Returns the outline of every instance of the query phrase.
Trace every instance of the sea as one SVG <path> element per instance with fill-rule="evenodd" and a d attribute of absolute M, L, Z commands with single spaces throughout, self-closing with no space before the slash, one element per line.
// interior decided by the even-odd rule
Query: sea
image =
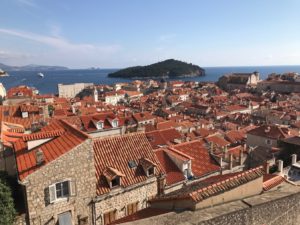
<path fill-rule="evenodd" d="M 6 77 L 0 77 L 0 83 L 2 83 L 7 90 L 14 86 L 25 85 L 31 87 L 35 87 L 41 94 L 58 93 L 57 86 L 60 83 L 64 84 L 79 83 L 110 84 L 121 82 L 129 82 L 133 79 L 117 78 L 111 78 L 107 76 L 110 73 L 119 70 L 117 69 L 98 69 L 94 70 L 90 69 L 89 70 L 79 69 L 69 69 L 71 70 L 55 71 L 40 71 L 36 72 L 30 71 L 8 71 L 10 76 Z M 176 80 L 191 81 L 217 81 L 219 77 L 225 74 L 236 72 L 245 72 L 243 73 L 258 71 L 261 79 L 265 79 L 269 74 L 274 73 L 296 72 L 300 73 L 300 65 L 298 66 L 258 66 L 236 67 L 202 67 L 206 70 L 206 75 L 201 77 L 196 77 L 176 78 Z M 38 72 L 44 73 L 44 78 L 38 77 Z"/>

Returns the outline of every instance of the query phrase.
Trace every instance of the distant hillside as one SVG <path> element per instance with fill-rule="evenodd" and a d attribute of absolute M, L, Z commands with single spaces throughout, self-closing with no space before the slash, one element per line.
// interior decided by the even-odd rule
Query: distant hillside
<path fill-rule="evenodd" d="M 45 71 L 62 70 L 68 70 L 68 68 L 67 67 L 57 66 L 52 66 L 38 65 L 30 64 L 32 65 L 20 66 L 11 66 L 0 63 L 0 68 L 5 71 Z"/>
<path fill-rule="evenodd" d="M 117 71 L 118 72 L 111 73 L 108 75 L 109 77 L 132 78 L 159 78 L 163 77 L 167 78 L 174 77 L 185 77 L 204 76 L 205 74 L 205 70 L 199 66 L 172 59 L 168 59 L 168 60 L 145 66 L 141 66 L 131 67 Z"/>

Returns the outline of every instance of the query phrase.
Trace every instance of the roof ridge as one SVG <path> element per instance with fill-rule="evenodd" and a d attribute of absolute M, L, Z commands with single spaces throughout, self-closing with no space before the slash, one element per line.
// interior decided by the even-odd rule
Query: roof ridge
<path fill-rule="evenodd" d="M 133 133 L 129 133 L 121 135 L 116 136 L 100 137 L 92 137 L 93 141 L 97 141 L 106 140 L 120 138 L 132 136 L 143 135 L 147 136 L 146 135 L 144 132 L 135 132 Z"/>
<path fill-rule="evenodd" d="M 175 153 L 190 159 L 194 159 L 194 158 L 176 149 L 171 147 L 167 147 L 169 148 L 165 148 L 164 151 L 167 150 L 175 152 Z"/>
<path fill-rule="evenodd" d="M 171 145 L 171 147 L 175 147 L 174 146 L 176 147 L 179 146 L 183 146 L 189 144 L 197 142 L 200 142 L 200 140 L 192 140 L 192 141 L 180 143 L 175 145 Z"/>
<path fill-rule="evenodd" d="M 225 180 L 214 183 L 211 184 L 207 186 L 193 191 L 189 193 L 188 192 L 188 197 L 189 196 L 196 201 L 198 200 L 192 195 L 198 194 L 196 193 L 202 192 L 208 189 L 210 189 L 214 187 L 217 187 L 223 184 L 228 183 L 228 182 L 237 178 L 244 177 L 244 175 L 251 173 L 253 173 L 259 171 L 263 172 L 263 168 L 264 167 L 260 166 L 243 172 L 239 174 L 234 174 L 234 176 L 226 178 Z M 262 173 L 261 176 L 263 175 Z M 251 180 L 253 180 L 252 178 Z"/>
<path fill-rule="evenodd" d="M 66 129 L 72 132 L 74 132 L 74 133 L 86 138 L 92 138 L 91 136 L 87 134 L 76 128 L 66 121 L 62 120 L 60 120 L 62 124 L 66 126 Z"/>

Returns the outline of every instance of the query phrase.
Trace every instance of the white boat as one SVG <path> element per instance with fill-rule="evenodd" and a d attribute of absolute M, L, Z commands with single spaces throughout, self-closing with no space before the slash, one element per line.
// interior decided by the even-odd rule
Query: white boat
<path fill-rule="evenodd" d="M 1 69 L 0 70 L 0 77 L 5 77 L 9 76 L 9 74 Z"/>
<path fill-rule="evenodd" d="M 39 77 L 44 78 L 44 74 L 40 72 L 38 74 Z"/>

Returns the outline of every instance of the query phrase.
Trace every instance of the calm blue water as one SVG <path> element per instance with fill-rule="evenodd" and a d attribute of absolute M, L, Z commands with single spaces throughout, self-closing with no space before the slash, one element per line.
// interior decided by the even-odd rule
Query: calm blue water
<path fill-rule="evenodd" d="M 89 82 L 97 84 L 112 84 L 118 82 L 126 82 L 131 81 L 130 79 L 114 78 L 108 78 L 107 74 L 115 71 L 118 69 L 104 69 L 100 70 L 77 70 L 55 71 L 47 71 L 45 72 L 41 71 L 45 76 L 44 78 L 40 78 L 37 76 L 37 72 L 21 71 L 13 71 L 9 72 L 10 76 L 8 77 L 0 77 L 0 82 L 2 82 L 7 90 L 11 87 L 21 85 L 25 85 L 37 88 L 42 94 L 49 93 L 57 93 L 57 84 L 60 83 L 66 84 L 70 83 L 83 82 Z M 255 67 L 204 67 L 206 71 L 206 76 L 202 77 L 188 78 L 183 78 L 180 80 L 191 81 L 217 81 L 219 77 L 227 73 L 238 72 L 251 72 L 258 71 L 261 75 L 261 79 L 265 79 L 269 73 L 273 73 L 296 72 L 300 73 L 300 66 L 257 66 Z"/>

